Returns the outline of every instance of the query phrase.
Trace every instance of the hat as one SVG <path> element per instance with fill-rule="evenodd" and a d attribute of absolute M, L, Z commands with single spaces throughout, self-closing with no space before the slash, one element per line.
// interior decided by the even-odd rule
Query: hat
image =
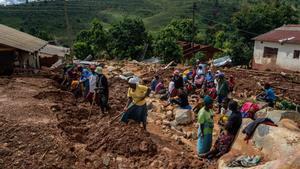
<path fill-rule="evenodd" d="M 204 103 L 205 105 L 209 105 L 213 103 L 213 101 L 211 97 L 206 95 L 204 98 Z"/>
<path fill-rule="evenodd" d="M 97 67 L 95 71 L 96 73 L 101 74 L 102 74 L 102 67 Z"/>
<path fill-rule="evenodd" d="M 175 75 L 179 75 L 180 73 L 180 71 L 179 70 L 175 70 L 173 74 Z"/>
<path fill-rule="evenodd" d="M 131 77 L 133 78 L 130 78 L 128 82 L 131 84 L 138 84 L 139 82 L 139 80 L 135 77 Z"/>

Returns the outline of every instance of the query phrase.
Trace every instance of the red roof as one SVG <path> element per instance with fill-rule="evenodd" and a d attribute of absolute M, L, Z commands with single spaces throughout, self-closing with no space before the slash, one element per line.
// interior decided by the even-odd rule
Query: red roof
<path fill-rule="evenodd" d="M 253 40 L 259 41 L 274 42 L 281 43 L 300 44 L 300 25 L 287 25 L 283 26 L 271 31 L 253 38 Z"/>

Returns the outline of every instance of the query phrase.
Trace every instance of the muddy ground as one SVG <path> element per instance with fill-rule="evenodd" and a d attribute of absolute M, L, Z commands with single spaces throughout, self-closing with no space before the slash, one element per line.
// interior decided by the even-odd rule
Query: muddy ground
<path fill-rule="evenodd" d="M 110 78 L 111 89 L 110 98 L 112 105 L 112 110 L 109 115 L 100 114 L 99 110 L 94 106 L 89 120 L 90 105 L 74 98 L 71 93 L 59 89 L 55 81 L 45 78 L 12 77 L 0 79 L 0 149 L 0 168 L 76 168 L 80 169 L 89 168 L 216 168 L 216 163 L 202 160 L 195 157 L 195 152 L 184 145 L 163 134 L 161 128 L 150 121 L 148 127 L 148 132 L 144 131 L 138 124 L 123 125 L 116 121 L 111 124 L 107 123 L 123 109 L 126 99 L 127 83 L 118 78 Z"/>
<path fill-rule="evenodd" d="M 48 78 L 38 77 L 34 78 L 26 77 L 20 77 L 0 78 L 0 168 L 28 168 L 32 169 L 39 168 L 61 168 L 66 169 L 107 168 L 118 169 L 137 168 L 172 168 L 176 169 L 191 168 L 213 169 L 217 167 L 216 161 L 208 161 L 196 158 L 196 139 L 176 139 L 176 132 L 164 127 L 161 123 L 161 113 L 155 110 L 149 111 L 148 132 L 144 131 L 139 125 L 132 123 L 125 125 L 119 123 L 119 119 L 109 124 L 123 109 L 126 103 L 127 85 L 126 81 L 120 79 L 117 75 L 129 70 L 142 78 L 147 85 L 155 73 L 162 76 L 167 84 L 174 67 L 165 70 L 161 69 L 166 65 L 146 65 L 129 62 L 118 63 L 106 62 L 104 73 L 109 77 L 111 111 L 107 114 L 101 114 L 97 107 L 91 108 L 89 104 L 77 99 L 70 93 L 60 89 L 60 85 L 55 81 Z M 276 88 L 276 92 L 280 94 L 285 98 L 298 102 L 300 98 L 299 95 L 300 85 L 280 74 L 266 73 L 244 70 L 231 70 L 222 70 L 228 75 L 235 75 L 237 83 L 235 97 L 242 99 L 250 97 L 260 92 L 258 83 L 271 82 Z M 181 128 L 190 131 L 196 131 L 194 124 Z M 162 104 L 158 101 L 151 98 L 151 103 Z M 219 130 L 215 129 L 214 134 L 214 140 Z M 113 67 L 114 71 L 108 71 L 109 67 Z"/>

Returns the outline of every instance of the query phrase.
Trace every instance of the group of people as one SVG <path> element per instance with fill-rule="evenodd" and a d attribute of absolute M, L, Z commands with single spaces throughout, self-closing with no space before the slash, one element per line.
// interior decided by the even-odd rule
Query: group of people
<path fill-rule="evenodd" d="M 203 64 L 200 64 L 192 70 L 181 73 L 179 70 L 175 70 L 170 80 L 168 88 L 164 87 L 164 79 L 156 75 L 151 82 L 150 87 L 140 84 L 138 77 L 133 77 L 128 80 L 129 88 L 127 92 L 128 100 L 121 117 L 121 122 L 128 123 L 130 119 L 140 123 L 146 131 L 147 121 L 147 110 L 146 99 L 151 93 L 165 95 L 169 104 L 175 104 L 184 109 L 192 110 L 188 97 L 191 92 L 196 88 L 200 88 L 206 93 L 203 98 L 204 106 L 197 110 L 198 138 L 197 149 L 199 157 L 206 158 L 212 158 L 219 157 L 228 152 L 242 123 L 242 117 L 252 117 L 253 112 L 258 111 L 258 105 L 253 103 L 245 103 L 241 109 L 239 109 L 238 103 L 228 97 L 229 93 L 233 91 L 235 84 L 233 76 L 226 79 L 224 73 L 218 71 L 214 74 L 211 70 L 207 70 Z M 86 67 L 79 65 L 64 70 L 70 85 L 71 91 L 76 91 L 80 89 L 82 96 L 93 104 L 94 102 L 99 105 L 103 113 L 109 110 L 108 101 L 109 95 L 108 80 L 102 72 L 102 67 L 97 67 L 93 65 Z M 212 138 L 214 125 L 213 114 L 222 114 L 219 123 L 221 127 L 221 131 L 212 149 Z M 273 90 L 268 82 L 265 86 L 265 94 L 259 96 L 270 104 L 268 105 L 273 107 L 276 98 Z M 215 99 L 218 104 L 218 109 L 216 113 L 213 112 L 213 104 Z"/>
<path fill-rule="evenodd" d="M 217 99 L 219 105 L 219 109 L 218 113 L 222 112 L 221 111 L 221 106 L 223 101 L 227 98 L 229 93 L 233 91 L 235 84 L 233 76 L 230 76 L 228 80 L 225 78 L 225 74 L 219 71 L 214 74 L 209 68 L 208 70 L 206 65 L 201 63 L 197 66 L 193 66 L 195 67 L 191 70 L 187 69 L 182 74 L 179 70 L 175 70 L 172 75 L 167 90 L 162 79 L 158 76 L 155 76 L 151 83 L 151 90 L 156 94 L 161 94 L 166 93 L 167 97 L 162 97 L 168 99 L 170 103 L 178 104 L 181 108 L 186 109 L 192 109 L 188 101 L 188 95 L 193 93 L 197 89 L 203 89 L 205 93 L 213 99 Z"/>
<path fill-rule="evenodd" d="M 237 102 L 229 98 L 229 94 L 234 91 L 235 84 L 235 80 L 233 76 L 225 77 L 225 74 L 218 70 L 215 74 L 210 70 L 205 68 L 206 66 L 200 63 L 196 68 L 196 66 L 191 70 L 187 70 L 182 73 L 178 70 L 174 71 L 169 84 L 167 92 L 168 100 L 170 104 L 176 104 L 183 109 L 192 109 L 189 103 L 188 96 L 193 90 L 198 88 L 203 89 L 205 94 L 204 101 L 204 107 L 197 110 L 198 136 L 197 150 L 200 157 L 211 158 L 217 158 L 228 152 L 242 123 L 242 118 L 253 118 L 254 113 L 260 109 L 257 103 L 247 102 L 240 108 Z M 258 97 L 267 102 L 270 107 L 273 107 L 276 99 L 275 94 L 269 83 L 266 83 L 264 87 L 265 91 Z M 220 119 L 219 124 L 221 127 L 221 131 L 213 147 L 212 146 L 212 138 L 214 123 L 214 119 L 213 121 L 214 114 L 220 114 Z M 158 76 L 155 76 L 151 83 L 151 90 L 156 94 L 165 92 L 162 79 Z M 215 99 L 217 102 L 218 108 L 216 113 L 213 112 L 213 103 Z"/>
<path fill-rule="evenodd" d="M 102 113 L 107 113 L 109 110 L 109 106 L 108 102 L 109 96 L 109 92 L 108 81 L 106 77 L 103 73 L 102 70 L 103 70 L 101 66 L 89 65 L 91 66 L 77 65 L 72 65 L 68 67 L 66 66 L 64 70 L 64 79 L 65 79 L 62 84 L 68 88 L 71 92 L 73 92 L 76 97 L 80 97 L 81 96 L 83 97 L 93 105 L 93 104 L 97 104 L 100 108 Z"/>

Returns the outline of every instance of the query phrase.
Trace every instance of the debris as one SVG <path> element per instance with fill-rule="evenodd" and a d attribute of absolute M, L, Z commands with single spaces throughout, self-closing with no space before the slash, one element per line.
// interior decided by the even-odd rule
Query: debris
<path fill-rule="evenodd" d="M 248 156 L 242 155 L 244 156 L 240 156 L 233 160 L 229 162 L 227 166 L 230 167 L 251 167 L 255 166 L 259 164 L 261 160 L 261 157 L 259 156 Z"/>
<path fill-rule="evenodd" d="M 163 68 L 164 70 L 169 68 L 174 62 L 175 61 L 172 61 Z"/>
<path fill-rule="evenodd" d="M 215 67 L 230 66 L 231 66 L 232 62 L 231 58 L 229 57 L 231 56 L 226 56 L 224 57 L 223 57 L 213 60 L 213 64 Z"/>
<path fill-rule="evenodd" d="M 192 122 L 193 118 L 192 111 L 190 110 L 185 109 L 181 109 L 177 108 L 178 109 L 174 109 L 175 118 L 176 124 L 182 125 L 189 124 Z"/>

